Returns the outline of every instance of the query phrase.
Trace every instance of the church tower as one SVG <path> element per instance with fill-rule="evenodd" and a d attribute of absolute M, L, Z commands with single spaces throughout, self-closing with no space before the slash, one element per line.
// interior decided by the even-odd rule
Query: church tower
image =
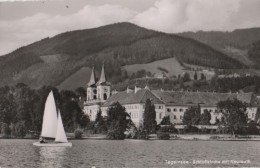
<path fill-rule="evenodd" d="M 106 77 L 104 68 L 104 64 L 103 64 L 101 72 L 101 75 L 99 81 L 97 83 L 97 98 L 101 100 L 101 102 L 105 102 L 110 96 L 111 93 L 110 88 L 111 84 L 110 83 L 106 81 Z"/>
<path fill-rule="evenodd" d="M 97 90 L 96 81 L 95 70 L 93 66 L 91 75 L 90 80 L 87 85 L 87 100 L 93 100 L 97 99 Z"/>

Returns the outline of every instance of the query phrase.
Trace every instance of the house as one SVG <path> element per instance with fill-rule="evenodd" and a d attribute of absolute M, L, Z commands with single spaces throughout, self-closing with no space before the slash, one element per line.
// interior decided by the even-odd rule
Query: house
<path fill-rule="evenodd" d="M 160 73 L 155 73 L 153 74 L 154 78 L 160 79 L 164 79 L 168 77 L 166 76 L 165 72 L 158 72 Z"/>

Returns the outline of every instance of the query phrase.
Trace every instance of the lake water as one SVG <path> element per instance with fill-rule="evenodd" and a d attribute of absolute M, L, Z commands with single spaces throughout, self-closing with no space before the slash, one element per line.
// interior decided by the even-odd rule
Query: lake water
<path fill-rule="evenodd" d="M 33 140 L 10 140 L 0 139 L 0 168 L 11 167 L 24 167 L 28 168 L 33 167 L 39 167 L 44 168 L 53 167 L 57 168 L 82 167 L 136 167 L 224 167 L 251 167 L 255 166 L 260 167 L 260 141 L 249 141 L 245 142 L 239 141 L 181 141 L 177 140 L 163 141 L 158 140 L 154 141 L 132 140 L 117 141 L 99 140 L 72 140 L 73 147 L 69 148 L 55 147 L 57 148 L 39 147 L 32 146 Z M 234 161 L 244 161 L 248 163 L 234 163 Z M 200 161 L 204 164 L 193 164 L 193 161 L 198 162 Z M 217 161 L 216 163 L 208 164 L 211 161 Z M 220 162 L 226 162 L 227 163 L 217 163 Z"/>

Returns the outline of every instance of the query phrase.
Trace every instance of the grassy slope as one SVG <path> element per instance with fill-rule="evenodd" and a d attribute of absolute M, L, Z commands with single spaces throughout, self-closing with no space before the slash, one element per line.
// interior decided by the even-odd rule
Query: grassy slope
<path fill-rule="evenodd" d="M 182 67 L 178 61 L 177 62 L 176 58 L 167 58 L 169 59 L 165 59 L 157 61 L 156 61 L 146 64 L 136 64 L 123 66 L 122 69 L 126 70 L 129 74 L 133 74 L 131 73 L 136 72 L 143 69 L 152 73 L 161 73 L 162 71 L 157 68 L 160 67 L 161 67 L 169 71 L 165 74 L 169 77 L 174 75 L 177 76 L 183 72 L 184 71 L 184 67 Z"/>
<path fill-rule="evenodd" d="M 91 69 L 87 67 L 83 67 L 76 72 L 67 78 L 60 84 L 58 86 L 59 89 L 61 90 L 65 89 L 74 90 L 79 87 L 86 87 L 86 85 L 90 78 L 91 73 Z"/>

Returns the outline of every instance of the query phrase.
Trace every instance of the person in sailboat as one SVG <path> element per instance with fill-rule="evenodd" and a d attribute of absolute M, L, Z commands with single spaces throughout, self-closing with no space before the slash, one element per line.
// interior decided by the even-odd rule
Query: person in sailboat
<path fill-rule="evenodd" d="M 45 138 L 44 137 L 40 137 L 39 142 L 42 143 L 46 143 Z"/>

